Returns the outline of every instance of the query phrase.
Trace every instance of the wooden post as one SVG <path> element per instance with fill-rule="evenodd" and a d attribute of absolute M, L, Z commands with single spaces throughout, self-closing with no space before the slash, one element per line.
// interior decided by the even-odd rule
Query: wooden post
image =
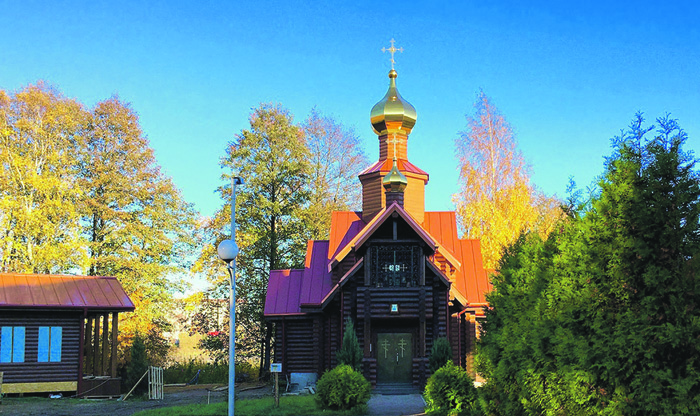
<path fill-rule="evenodd" d="M 2 404 L 2 388 L 4 372 L 0 371 L 0 404 Z"/>
<path fill-rule="evenodd" d="M 112 341 L 110 362 L 111 366 L 110 375 L 113 378 L 115 378 L 117 374 L 117 357 L 118 335 L 118 313 L 113 311 L 112 316 Z"/>
<path fill-rule="evenodd" d="M 99 330 L 100 332 L 99 323 L 100 315 L 95 315 L 94 319 L 94 323 L 93 328 L 94 326 L 93 343 L 93 375 L 98 376 L 103 375 L 100 373 L 101 367 L 99 360 L 100 356 L 99 351 L 99 346 L 100 342 L 99 337 Z"/>
<path fill-rule="evenodd" d="M 279 373 L 277 372 L 275 372 L 275 406 L 278 407 L 279 407 Z"/>
<path fill-rule="evenodd" d="M 109 347 L 108 343 L 109 337 L 109 330 L 108 325 L 109 323 L 108 314 L 104 313 L 103 318 L 102 340 L 101 345 L 102 343 L 101 375 L 108 375 L 108 359 Z"/>
<path fill-rule="evenodd" d="M 94 369 L 92 359 L 92 351 L 91 344 L 93 329 L 92 331 L 92 326 L 93 318 L 89 316 L 86 319 L 85 327 L 84 340 L 85 367 L 84 372 L 86 374 L 94 374 Z"/>

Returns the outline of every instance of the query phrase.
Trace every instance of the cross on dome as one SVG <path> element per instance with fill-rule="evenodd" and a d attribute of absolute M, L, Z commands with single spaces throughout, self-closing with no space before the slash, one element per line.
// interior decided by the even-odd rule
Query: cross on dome
<path fill-rule="evenodd" d="M 396 138 L 396 133 L 393 133 L 392 137 L 394 138 L 390 139 L 387 139 L 387 143 L 393 144 L 393 159 L 395 162 L 397 158 L 396 154 L 396 146 L 399 141 L 397 137 Z"/>
<path fill-rule="evenodd" d="M 394 54 L 397 52 L 403 52 L 403 47 L 399 48 L 396 48 L 394 44 L 395 40 L 393 38 L 390 40 L 391 46 L 388 48 L 383 47 L 381 52 L 387 52 L 387 51 L 391 54 L 391 58 L 392 70 L 394 70 L 395 61 L 394 58 Z"/>

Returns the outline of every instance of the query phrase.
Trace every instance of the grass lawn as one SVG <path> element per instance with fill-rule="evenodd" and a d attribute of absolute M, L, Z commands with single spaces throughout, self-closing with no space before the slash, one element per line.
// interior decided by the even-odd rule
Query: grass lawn
<path fill-rule="evenodd" d="M 323 415 L 344 416 L 365 415 L 367 406 L 358 407 L 349 411 L 341 411 L 321 410 L 317 407 L 313 396 L 282 396 L 280 400 L 280 408 L 275 407 L 274 398 L 269 398 L 237 400 L 235 404 L 235 415 L 240 416 L 316 416 Z M 226 416 L 228 407 L 226 402 L 207 405 L 194 404 L 183 406 L 176 406 L 138 412 L 132 416 Z"/>

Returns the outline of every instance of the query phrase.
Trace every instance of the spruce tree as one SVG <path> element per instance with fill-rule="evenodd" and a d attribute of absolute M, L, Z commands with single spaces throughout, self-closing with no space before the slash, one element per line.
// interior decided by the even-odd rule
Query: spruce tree
<path fill-rule="evenodd" d="M 355 371 L 362 372 L 362 367 L 363 353 L 361 349 L 355 332 L 353 323 L 351 319 L 347 317 L 345 324 L 345 329 L 343 337 L 341 349 L 337 353 L 338 365 L 346 364 L 352 367 Z"/>

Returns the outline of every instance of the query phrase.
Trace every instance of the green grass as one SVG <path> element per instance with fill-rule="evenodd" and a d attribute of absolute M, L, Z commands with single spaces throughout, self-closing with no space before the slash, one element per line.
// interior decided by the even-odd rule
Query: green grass
<path fill-rule="evenodd" d="M 280 408 L 275 407 L 274 398 L 250 399 L 236 401 L 235 414 L 239 416 L 290 416 L 294 415 L 313 416 L 353 416 L 366 414 L 367 408 L 363 406 L 347 411 L 341 411 L 321 410 L 317 407 L 313 396 L 282 396 L 280 400 Z M 227 403 L 217 403 L 208 405 L 195 404 L 183 406 L 176 406 L 158 409 L 142 411 L 134 414 L 133 416 L 227 416 Z"/>

